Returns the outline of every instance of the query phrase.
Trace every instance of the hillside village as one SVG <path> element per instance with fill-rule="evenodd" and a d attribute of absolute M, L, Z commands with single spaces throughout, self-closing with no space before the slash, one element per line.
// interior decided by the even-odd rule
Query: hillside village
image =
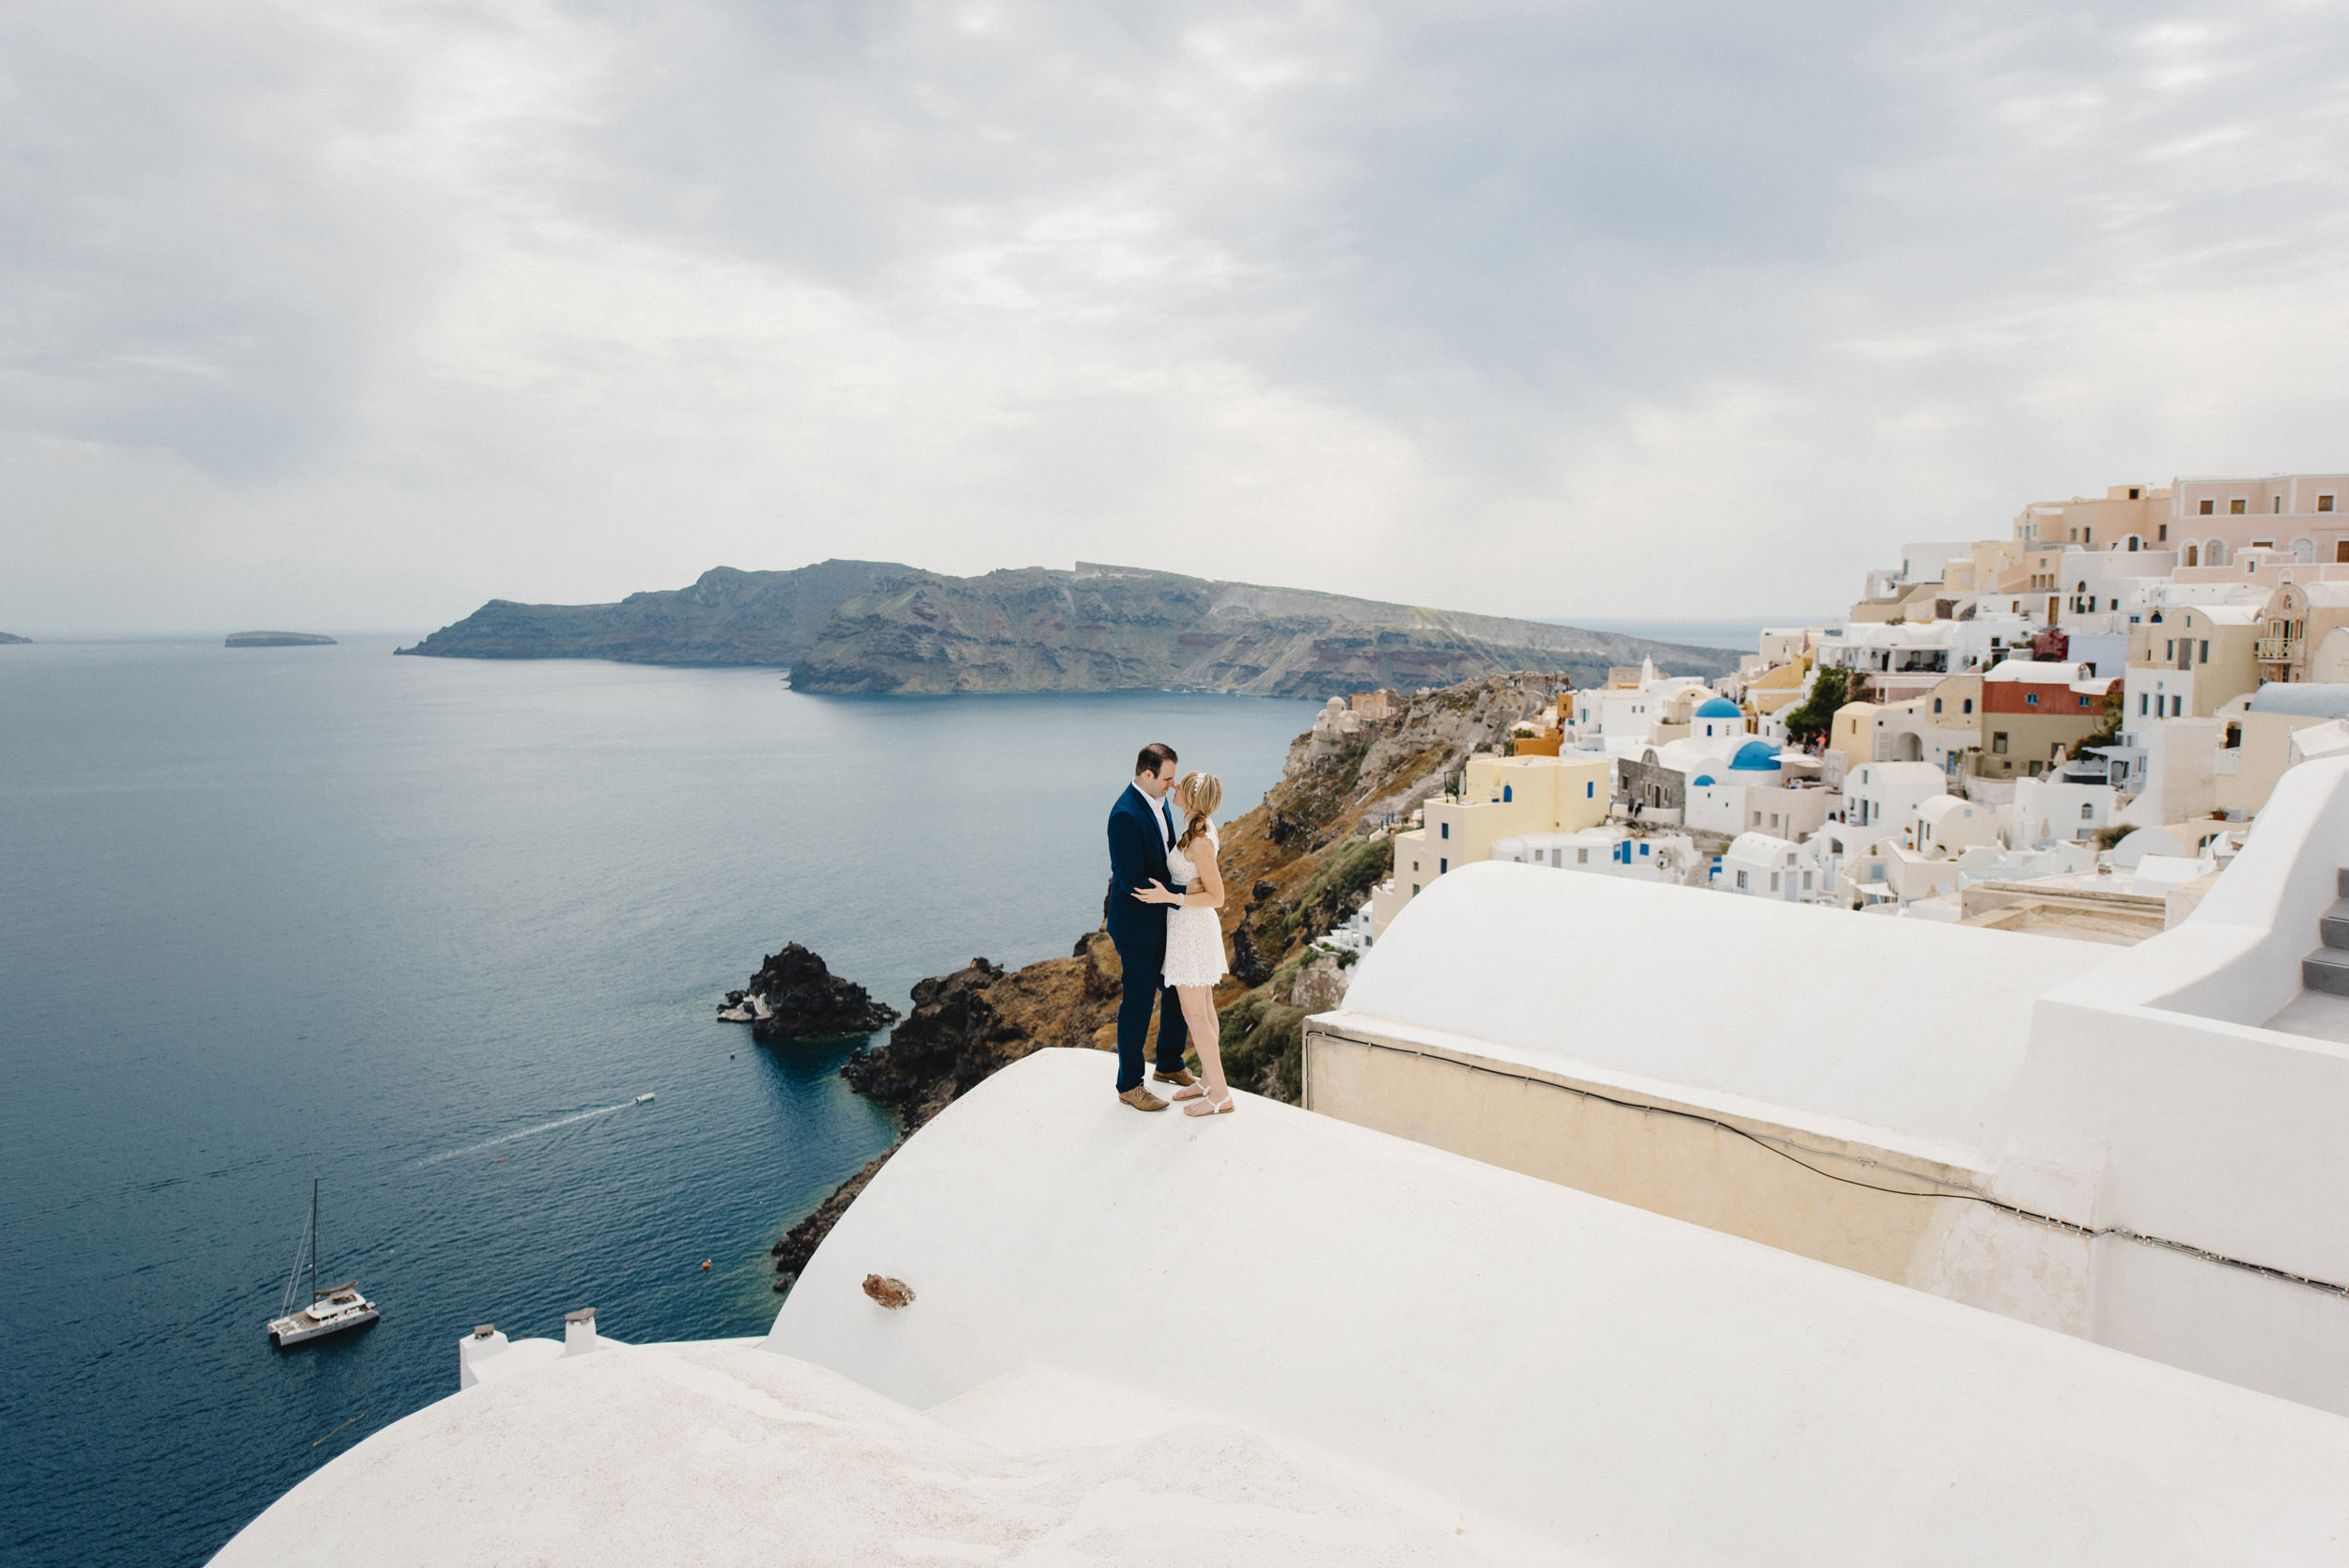
<path fill-rule="evenodd" d="M 1486 859 L 1715 890 L 1752 897 L 2125 944 L 2177 924 L 2232 856 L 2285 769 L 2349 748 L 2349 474 L 2113 486 L 2103 497 L 2028 505 L 2003 538 L 1912 543 L 1895 567 L 1873 572 L 1843 625 L 1769 629 L 1735 674 L 1710 681 L 1645 666 L 1611 670 L 1604 686 L 1542 689 L 1536 711 L 1476 752 L 1393 835 L 1392 870 L 1342 945 L 1366 945 L 1438 877 Z M 1321 745 L 1338 748 L 1398 699 L 1374 693 L 1330 705 L 1315 727 Z"/>

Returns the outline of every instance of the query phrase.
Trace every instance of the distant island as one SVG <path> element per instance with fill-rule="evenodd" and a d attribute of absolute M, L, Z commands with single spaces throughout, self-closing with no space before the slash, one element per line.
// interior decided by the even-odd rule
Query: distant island
<path fill-rule="evenodd" d="M 29 644 L 31 639 L 0 631 L 0 644 Z"/>
<path fill-rule="evenodd" d="M 1737 653 L 1566 627 L 1086 563 L 1067 571 L 1032 567 L 959 579 L 894 564 L 832 560 L 793 571 L 710 570 L 689 589 L 639 593 L 614 605 L 537 606 L 497 600 L 400 654 L 482 658 L 598 658 L 634 662 L 788 666 L 795 690 L 841 694 L 919 694 L 1164 690 L 1318 698 L 1386 686 L 1410 691 L 1520 669 L 1555 672 L 1581 686 L 1604 682 L 1609 669 L 1652 659 L 1675 674 L 1713 677 L 1736 668 Z"/>
<path fill-rule="evenodd" d="M 230 634 L 225 645 L 231 648 L 250 647 L 319 645 L 335 645 L 336 640 L 328 636 L 284 631 L 257 630 Z"/>
<path fill-rule="evenodd" d="M 892 563 L 832 560 L 794 570 L 762 572 L 713 567 L 688 588 L 636 593 L 616 604 L 532 605 L 497 599 L 397 654 L 489 659 L 596 659 L 656 664 L 791 666 L 808 655 L 840 602 L 914 569 Z"/>

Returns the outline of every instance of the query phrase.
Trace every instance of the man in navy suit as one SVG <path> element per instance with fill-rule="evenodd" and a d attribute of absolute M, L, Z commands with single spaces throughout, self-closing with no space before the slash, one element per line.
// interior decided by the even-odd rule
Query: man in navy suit
<path fill-rule="evenodd" d="M 1170 886 L 1166 854 L 1178 833 L 1169 797 L 1176 779 L 1176 753 L 1170 747 L 1155 742 L 1140 751 L 1134 780 L 1113 806 L 1107 824 L 1112 873 L 1105 912 L 1109 933 L 1119 955 L 1123 974 L 1123 993 L 1117 1019 L 1119 1097 L 1144 1112 L 1163 1110 L 1168 1102 L 1143 1086 L 1143 1053 L 1153 1007 L 1159 1012 L 1156 1079 L 1186 1087 L 1197 1080 L 1183 1064 L 1187 1034 L 1176 990 L 1161 984 L 1168 906 L 1140 901 L 1131 895 L 1153 880 Z"/>

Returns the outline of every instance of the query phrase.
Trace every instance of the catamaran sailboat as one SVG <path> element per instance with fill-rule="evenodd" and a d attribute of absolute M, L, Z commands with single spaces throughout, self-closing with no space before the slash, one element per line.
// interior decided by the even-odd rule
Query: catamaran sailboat
<path fill-rule="evenodd" d="M 375 1322 L 380 1315 L 374 1303 L 365 1297 L 354 1281 L 321 1291 L 317 1284 L 319 1192 L 314 1177 L 313 1206 L 281 1303 L 280 1315 L 268 1324 L 268 1333 L 278 1347 L 283 1348 Z M 296 1311 L 293 1306 L 306 1260 L 309 1275 L 309 1304 Z"/>

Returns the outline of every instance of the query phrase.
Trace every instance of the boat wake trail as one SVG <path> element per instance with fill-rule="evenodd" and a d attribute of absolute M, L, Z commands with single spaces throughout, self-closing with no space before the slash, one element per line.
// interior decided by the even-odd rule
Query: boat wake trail
<path fill-rule="evenodd" d="M 636 1101 L 631 1101 L 583 1110 L 536 1126 L 502 1135 L 480 1142 L 426 1157 L 416 1162 L 418 1166 L 427 1166 L 499 1146 L 590 1119 L 630 1109 Z"/>

